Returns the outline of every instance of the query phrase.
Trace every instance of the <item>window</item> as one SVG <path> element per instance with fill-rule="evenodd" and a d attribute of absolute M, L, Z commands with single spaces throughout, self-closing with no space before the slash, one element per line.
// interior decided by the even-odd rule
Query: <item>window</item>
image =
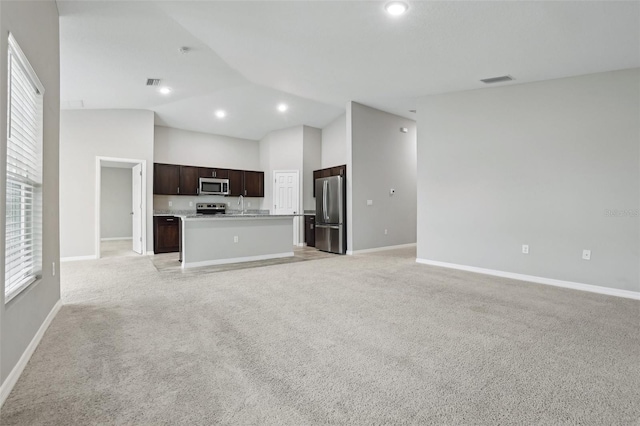
<path fill-rule="evenodd" d="M 31 66 L 10 33 L 8 47 L 8 107 L 6 175 L 5 293 L 5 304 L 41 276 L 42 263 L 42 168 L 43 88 Z"/>

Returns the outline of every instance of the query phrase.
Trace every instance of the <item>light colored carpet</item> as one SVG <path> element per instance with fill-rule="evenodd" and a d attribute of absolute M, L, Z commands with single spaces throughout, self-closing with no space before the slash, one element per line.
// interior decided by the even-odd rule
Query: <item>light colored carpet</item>
<path fill-rule="evenodd" d="M 95 424 L 180 425 L 443 424 L 460 425 L 529 424 L 638 425 L 640 418 L 640 302 L 415 264 L 413 250 L 398 250 L 367 255 L 339 256 L 309 261 L 207 274 L 187 275 L 159 272 L 148 257 L 122 257 L 62 264 L 63 306 L 2 409 L 1 425 L 91 425 Z"/>
<path fill-rule="evenodd" d="M 133 251 L 133 245 L 131 239 L 124 239 L 122 240 L 115 240 L 101 241 L 101 251 L 100 256 L 103 258 L 111 257 L 134 256 L 139 256 L 141 255 Z"/>

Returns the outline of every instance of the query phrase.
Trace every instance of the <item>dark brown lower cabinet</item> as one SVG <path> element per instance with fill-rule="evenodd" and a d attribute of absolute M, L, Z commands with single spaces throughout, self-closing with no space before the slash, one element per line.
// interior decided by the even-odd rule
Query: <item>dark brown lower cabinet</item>
<path fill-rule="evenodd" d="M 154 216 L 154 253 L 165 253 L 178 252 L 180 248 L 180 230 L 181 220 L 179 217 L 169 216 Z"/>
<path fill-rule="evenodd" d="M 308 247 L 315 247 L 315 215 L 305 215 L 305 241 Z"/>

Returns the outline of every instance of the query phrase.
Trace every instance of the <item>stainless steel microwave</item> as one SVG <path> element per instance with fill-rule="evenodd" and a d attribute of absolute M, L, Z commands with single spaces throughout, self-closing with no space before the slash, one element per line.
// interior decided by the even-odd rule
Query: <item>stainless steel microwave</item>
<path fill-rule="evenodd" d="M 198 195 L 230 195 L 229 179 L 209 178 L 199 178 Z"/>

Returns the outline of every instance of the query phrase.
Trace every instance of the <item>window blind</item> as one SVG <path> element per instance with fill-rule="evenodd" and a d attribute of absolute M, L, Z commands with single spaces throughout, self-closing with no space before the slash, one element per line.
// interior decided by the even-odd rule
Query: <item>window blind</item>
<path fill-rule="evenodd" d="M 42 264 L 42 135 L 43 113 L 43 89 L 34 72 L 12 35 L 9 35 L 8 64 L 8 110 L 6 174 L 6 217 L 5 256 L 5 302 L 41 276 Z"/>

